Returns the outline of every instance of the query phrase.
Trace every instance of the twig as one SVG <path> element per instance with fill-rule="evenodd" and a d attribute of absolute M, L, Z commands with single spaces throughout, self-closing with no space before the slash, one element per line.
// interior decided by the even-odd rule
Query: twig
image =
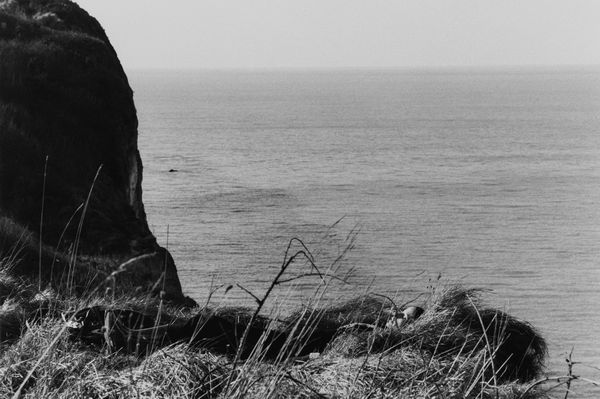
<path fill-rule="evenodd" d="M 591 384 L 595 386 L 600 387 L 600 382 L 592 380 L 582 377 L 573 374 L 573 365 L 578 364 L 586 365 L 579 362 L 572 362 L 572 356 L 574 348 L 572 348 L 565 360 L 567 365 L 568 374 L 563 376 L 551 377 L 545 377 L 536 381 L 529 385 L 525 391 L 519 396 L 519 399 L 524 398 L 527 393 L 537 386 L 551 381 L 557 383 L 557 385 L 549 389 L 550 390 L 554 389 L 564 384 L 566 389 L 564 398 L 567 399 L 569 394 L 571 391 L 571 385 L 572 381 L 576 380 L 580 380 Z M 598 368 L 591 366 L 587 366 L 596 369 Z"/>
<path fill-rule="evenodd" d="M 257 318 L 265 304 L 275 287 L 279 285 L 279 281 L 288 268 L 298 256 L 304 256 L 317 271 L 322 276 L 314 263 L 314 260 L 311 253 L 303 242 L 298 238 L 295 237 L 290 240 L 286 249 L 281 267 L 278 273 L 271 283 L 262 299 L 259 298 L 241 286 L 239 287 L 251 295 L 257 302 L 257 307 L 250 319 L 239 342 L 232 366 L 232 372 L 228 380 L 225 392 L 228 392 L 232 382 L 234 373 L 240 360 L 248 335 L 253 324 Z M 290 249 L 294 242 L 296 242 L 303 248 L 290 257 L 289 256 Z"/>
<path fill-rule="evenodd" d="M 342 220 L 346 218 L 347 215 L 344 215 L 341 217 L 329 227 L 329 230 L 333 229 L 335 226 L 339 224 Z"/>
<path fill-rule="evenodd" d="M 532 383 L 526 388 L 524 392 L 522 392 L 518 399 L 522 399 L 526 397 L 526 396 L 531 390 L 537 386 L 541 385 L 548 382 L 555 382 L 558 384 L 551 389 L 551 390 L 566 383 L 571 380 L 579 379 L 579 377 L 574 375 L 562 375 L 564 376 L 550 377 L 545 377 L 538 380 Z"/>
<path fill-rule="evenodd" d="M 595 386 L 596 386 L 600 387 L 600 382 L 592 380 L 582 377 L 578 377 L 573 379 L 576 379 L 587 382 Z"/>
<path fill-rule="evenodd" d="M 568 375 L 571 377 L 573 376 L 572 371 L 573 368 L 572 355 L 574 348 L 572 348 L 568 356 L 565 360 L 567 364 L 568 371 Z M 570 391 L 571 384 L 572 378 L 569 378 L 566 383 L 566 390 L 565 394 L 564 399 L 567 399 Z"/>
<path fill-rule="evenodd" d="M 286 279 L 279 280 L 279 284 L 282 284 L 297 280 L 308 277 L 313 277 L 317 276 L 321 278 L 326 277 L 345 283 L 343 284 L 348 284 L 348 282 L 342 278 L 336 276 L 328 273 L 321 274 L 319 273 L 306 273 L 304 274 Z"/>
<path fill-rule="evenodd" d="M 225 284 L 221 284 L 215 287 L 214 288 L 215 277 L 213 274 L 211 277 L 211 282 L 209 290 L 209 293 L 205 303 L 204 308 L 208 307 L 213 296 L 218 290 L 225 286 Z M 228 285 L 226 289 L 225 290 L 225 295 L 232 287 L 233 289 L 233 285 Z"/>
<path fill-rule="evenodd" d="M 237 286 L 252 297 L 257 303 L 259 305 L 261 305 L 261 299 L 257 297 L 257 296 L 247 289 L 240 284 L 238 283 L 236 283 L 236 287 Z"/>

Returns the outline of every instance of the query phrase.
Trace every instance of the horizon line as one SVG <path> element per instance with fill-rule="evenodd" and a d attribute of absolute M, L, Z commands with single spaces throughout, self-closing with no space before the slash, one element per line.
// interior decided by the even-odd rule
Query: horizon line
<path fill-rule="evenodd" d="M 151 71 L 194 71 L 217 72 L 301 72 L 305 71 L 309 72 L 346 71 L 397 71 L 416 72 L 466 70 L 473 71 L 516 70 L 561 70 L 572 69 L 587 70 L 600 69 L 600 64 L 520 64 L 493 65 L 434 65 L 412 66 L 304 66 L 300 67 L 290 66 L 261 66 L 255 67 L 243 66 L 239 67 L 225 66 L 218 67 L 190 66 L 175 67 L 169 66 L 122 66 L 126 70 Z"/>

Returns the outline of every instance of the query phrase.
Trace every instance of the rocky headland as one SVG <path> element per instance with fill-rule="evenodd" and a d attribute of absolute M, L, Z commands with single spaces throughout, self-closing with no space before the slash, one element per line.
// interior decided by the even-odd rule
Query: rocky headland
<path fill-rule="evenodd" d="M 55 281 L 67 274 L 63 268 L 77 266 L 89 269 L 82 273 L 101 281 L 121 264 L 129 262 L 116 276 L 116 281 L 148 289 L 158 282 L 166 270 L 165 284 L 158 284 L 170 299 L 183 300 L 181 287 L 173 260 L 168 251 L 160 247 L 148 226 L 142 198 L 142 163 L 138 149 L 138 122 L 131 87 L 115 51 L 99 22 L 73 2 L 65 0 L 2 0 L 0 4 L 0 251 L 9 252 L 20 246 L 19 262 L 13 271 L 33 278 L 40 275 L 45 282 Z M 40 238 L 42 245 L 42 264 L 39 268 Z"/>

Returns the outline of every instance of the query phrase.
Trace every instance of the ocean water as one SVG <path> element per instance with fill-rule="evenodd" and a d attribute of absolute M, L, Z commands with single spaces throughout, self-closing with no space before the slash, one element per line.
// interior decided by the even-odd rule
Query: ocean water
<path fill-rule="evenodd" d="M 261 295 L 281 266 L 288 242 L 295 237 L 305 242 L 321 272 L 332 266 L 348 283 L 333 283 L 328 292 L 331 299 L 374 291 L 409 301 L 438 280 L 488 289 L 486 301 L 534 324 L 549 341 L 551 373 L 565 374 L 565 354 L 574 348 L 573 359 L 600 368 L 600 109 L 600 69 L 541 69 L 393 71 L 129 71 L 140 122 L 139 146 L 144 163 L 144 201 L 152 230 L 174 255 L 186 293 L 202 303 L 214 288 L 216 301 L 251 304 L 251 297 L 235 284 Z M 311 296 L 320 278 L 307 276 L 278 288 L 276 294 L 296 304 Z M 309 265 L 299 261 L 289 268 L 288 276 L 314 273 Z M 598 379 L 598 371 L 578 365 L 575 372 Z M 223 286 L 235 285 L 226 295 Z"/>

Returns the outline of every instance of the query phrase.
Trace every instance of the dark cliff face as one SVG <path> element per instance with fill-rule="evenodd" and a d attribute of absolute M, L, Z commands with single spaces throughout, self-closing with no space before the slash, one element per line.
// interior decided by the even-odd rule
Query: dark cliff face
<path fill-rule="evenodd" d="M 44 243 L 55 245 L 71 217 L 75 215 L 66 236 L 67 242 L 73 240 L 80 213 L 75 211 L 86 199 L 98 168 L 102 168 L 93 189 L 80 248 L 87 252 L 145 252 L 154 248 L 154 240 L 148 228 L 141 198 L 141 183 L 142 167 L 137 148 L 137 119 L 131 89 L 115 52 L 98 22 L 75 4 L 65 0 L 50 0 L 42 1 L 0 1 L 0 208 L 2 212 L 32 230 L 38 231 L 46 156 L 48 157 L 45 198 Z"/>
<path fill-rule="evenodd" d="M 45 246 L 65 252 L 77 241 L 79 253 L 88 255 L 107 254 L 121 259 L 161 250 L 148 227 L 141 197 L 142 164 L 137 147 L 137 119 L 132 90 L 116 54 L 100 24 L 79 6 L 67 0 L 0 0 L 0 217 L 36 237 L 40 230 L 42 198 L 44 192 L 43 241 Z M 171 260 L 169 260 L 170 279 L 175 282 L 174 290 L 181 289 Z M 84 208 L 86 209 L 80 241 L 76 239 Z M 0 247 L 8 240 L 0 222 Z M 156 264 L 152 276 L 160 275 L 163 265 Z M 92 190 L 88 207 L 82 206 Z"/>

